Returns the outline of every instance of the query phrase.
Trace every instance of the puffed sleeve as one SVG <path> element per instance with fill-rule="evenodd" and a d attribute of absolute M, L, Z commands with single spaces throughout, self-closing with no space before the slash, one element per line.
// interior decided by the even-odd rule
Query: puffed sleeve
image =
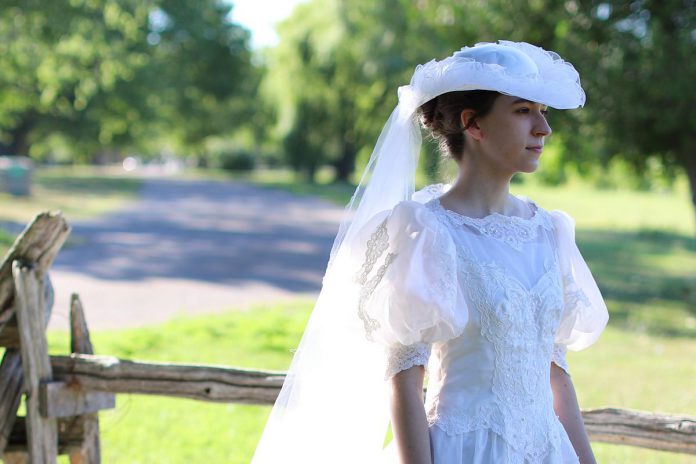
<path fill-rule="evenodd" d="M 462 333 L 468 320 L 468 311 L 465 300 L 457 280 L 457 256 L 455 246 L 449 232 L 423 204 L 412 201 L 403 201 L 391 210 L 378 215 L 365 227 L 359 240 L 365 246 L 356 251 L 361 264 L 355 278 L 360 290 L 358 313 L 368 338 L 385 346 L 388 352 L 387 377 L 414 365 L 426 365 L 430 350 L 430 344 L 454 338 Z"/>
<path fill-rule="evenodd" d="M 600 291 L 592 275 L 575 242 L 575 223 L 572 217 L 564 212 L 556 210 L 551 212 L 555 229 L 562 277 L 564 306 L 555 338 L 554 362 L 567 371 L 565 356 L 566 350 L 579 351 L 593 344 L 599 337 L 608 322 L 608 312 Z"/>

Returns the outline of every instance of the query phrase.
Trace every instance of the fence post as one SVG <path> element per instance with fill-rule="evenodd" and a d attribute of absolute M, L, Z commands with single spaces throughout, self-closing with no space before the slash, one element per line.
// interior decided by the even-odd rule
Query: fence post
<path fill-rule="evenodd" d="M 23 379 L 20 350 L 16 348 L 7 348 L 0 364 L 0 454 L 3 453 L 9 441 L 10 436 L 14 426 L 17 412 L 21 401 Z"/>
<path fill-rule="evenodd" d="M 89 413 L 81 416 L 79 420 L 82 422 L 83 438 L 83 443 L 79 451 L 76 451 L 70 454 L 70 460 L 71 464 L 100 464 L 100 446 L 98 413 Z M 72 293 L 71 298 L 70 323 L 71 333 L 71 353 L 94 354 L 94 350 L 91 341 L 81 301 L 78 294 Z"/>
<path fill-rule="evenodd" d="M 24 387 L 26 395 L 27 439 L 29 461 L 34 464 L 56 464 L 58 448 L 57 419 L 45 417 L 40 414 L 40 383 L 52 381 L 52 370 L 48 353 L 45 331 L 43 293 L 41 276 L 36 272 L 32 265 L 15 260 L 12 266 L 12 271 L 15 287 L 15 299 L 20 341 L 20 347 L 24 377 Z"/>

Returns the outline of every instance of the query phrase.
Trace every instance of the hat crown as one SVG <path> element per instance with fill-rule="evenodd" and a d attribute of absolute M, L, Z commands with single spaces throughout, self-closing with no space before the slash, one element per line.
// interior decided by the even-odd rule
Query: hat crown
<path fill-rule="evenodd" d="M 539 69 L 536 64 L 527 54 L 516 48 L 504 45 L 493 43 L 480 43 L 473 47 L 464 47 L 459 51 L 454 53 L 453 58 L 469 61 L 474 61 L 491 65 L 497 65 L 503 68 L 505 72 L 511 75 L 526 76 L 534 76 L 539 74 Z"/>
<path fill-rule="evenodd" d="M 484 90 L 493 91 L 544 104 L 557 109 L 569 109 L 584 106 L 585 94 L 581 86 L 578 73 L 572 65 L 564 60 L 556 53 L 525 42 L 501 41 L 497 43 L 481 42 L 472 47 L 464 47 L 459 51 L 441 61 L 433 60 L 417 66 L 409 85 L 399 87 L 399 117 L 411 117 L 420 105 L 439 95 L 449 92 L 458 91 Z"/>

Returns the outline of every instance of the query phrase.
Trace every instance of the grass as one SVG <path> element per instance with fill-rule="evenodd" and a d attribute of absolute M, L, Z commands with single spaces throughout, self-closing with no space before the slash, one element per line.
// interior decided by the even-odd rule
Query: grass
<path fill-rule="evenodd" d="M 8 232 L 4 230 L 0 229 L 0 250 L 3 250 L 3 255 L 5 250 L 11 246 L 14 241 L 16 237 L 15 235 Z"/>
<path fill-rule="evenodd" d="M 60 210 L 68 220 L 75 220 L 93 218 L 125 207 L 128 203 L 136 198 L 142 184 L 140 179 L 124 176 L 109 170 L 87 166 L 77 167 L 40 168 L 34 172 L 31 197 L 16 197 L 0 192 L 0 256 L 4 256 L 19 231 L 40 212 Z M 69 246 L 77 239 L 70 237 L 65 246 Z"/>
<path fill-rule="evenodd" d="M 562 208 L 577 219 L 576 240 L 596 279 L 611 310 L 611 325 L 636 333 L 677 337 L 696 338 L 696 241 L 692 210 L 684 184 L 669 192 L 642 192 L 622 190 L 596 190 L 586 185 L 578 184 L 557 188 L 553 188 L 530 184 L 516 186 L 519 192 L 532 198 L 548 210 Z"/>
<path fill-rule="evenodd" d="M 132 395 L 118 395 L 116 409 L 100 413 L 103 461 L 116 464 L 153 463 L 248 463 L 271 408 L 262 406 L 205 403 L 191 400 Z M 114 331 L 94 332 L 92 338 L 97 352 L 126 358 L 193 363 L 221 364 L 241 367 L 286 370 L 292 357 L 291 349 L 296 346 L 313 304 L 307 301 L 293 303 L 259 308 L 246 312 L 231 312 L 226 314 L 194 318 L 181 318 L 156 327 Z M 52 331 L 49 335 L 49 352 L 57 354 L 68 352 L 69 343 L 66 333 Z"/>
<path fill-rule="evenodd" d="M 26 224 L 38 213 L 48 210 L 60 210 L 71 219 L 91 218 L 120 208 L 136 197 L 142 182 L 136 178 L 117 175 L 110 171 L 87 166 L 77 167 L 38 168 L 34 173 L 31 197 L 16 197 L 0 192 L 0 221 L 5 221 Z"/>
<path fill-rule="evenodd" d="M 104 462 L 115 463 L 248 463 L 270 411 L 270 407 L 220 404 L 137 395 L 118 395 L 117 409 L 100 413 Z M 134 359 L 196 363 L 220 364 L 286 370 L 312 307 L 312 302 L 303 301 L 197 318 L 181 318 L 156 327 L 96 332 L 92 335 L 96 352 Z M 634 333 L 610 327 L 595 346 L 585 352 L 569 354 L 569 364 L 582 406 L 587 409 L 610 406 L 696 415 L 696 394 L 692 387 L 692 379 L 696 378 L 696 364 L 683 361 L 696 356 L 696 340 Z M 677 454 L 595 443 L 594 446 L 599 462 L 658 464 L 686 464 L 694 459 Z M 50 353 L 60 354 L 68 352 L 68 340 L 64 333 L 52 332 L 48 335 Z"/>

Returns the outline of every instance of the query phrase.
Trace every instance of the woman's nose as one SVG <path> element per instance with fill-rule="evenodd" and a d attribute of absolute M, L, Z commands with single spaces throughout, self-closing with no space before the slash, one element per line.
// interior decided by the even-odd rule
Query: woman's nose
<path fill-rule="evenodd" d="M 541 114 L 537 123 L 534 128 L 534 132 L 536 136 L 547 136 L 551 134 L 552 130 L 546 118 Z"/>

